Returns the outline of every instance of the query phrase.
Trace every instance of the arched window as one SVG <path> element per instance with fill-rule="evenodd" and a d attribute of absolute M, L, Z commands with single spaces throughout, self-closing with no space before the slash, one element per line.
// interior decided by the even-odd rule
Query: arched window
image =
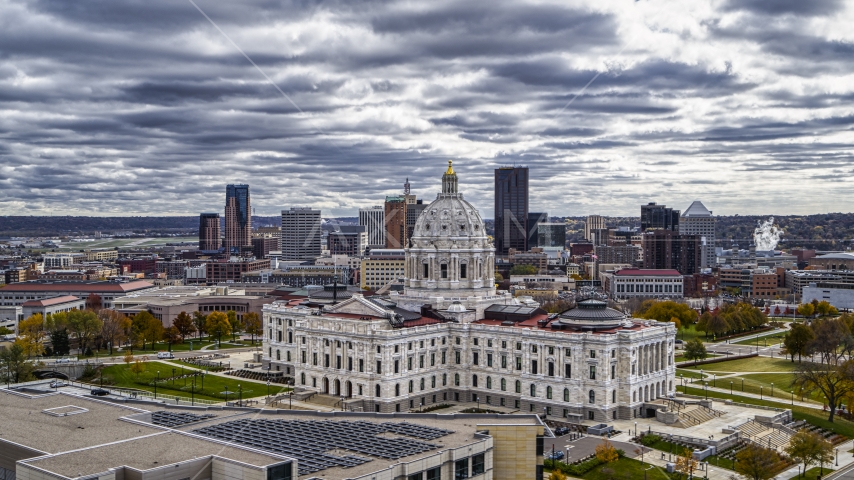
<path fill-rule="evenodd" d="M 492 382 L 491 377 L 487 377 L 486 382 L 486 387 L 487 389 L 491 389 L 492 387 Z"/>
<path fill-rule="evenodd" d="M 565 402 L 569 402 L 569 391 L 566 387 L 563 392 L 563 398 Z"/>
<path fill-rule="evenodd" d="M 503 377 L 500 381 L 500 387 L 501 391 L 506 391 L 506 381 Z"/>
<path fill-rule="evenodd" d="M 531 384 L 530 387 L 530 396 L 532 397 L 536 397 L 536 386 L 535 384 Z"/>
<path fill-rule="evenodd" d="M 421 378 L 420 383 L 420 390 L 422 390 L 422 392 L 425 388 L 425 379 L 423 378 Z"/>
<path fill-rule="evenodd" d="M 381 397 L 381 388 L 379 384 L 378 384 L 376 385 L 375 386 L 375 396 L 377 397 Z"/>
<path fill-rule="evenodd" d="M 472 378 L 472 386 L 474 387 L 478 387 L 478 379 L 477 375 L 473 375 Z"/>
<path fill-rule="evenodd" d="M 552 399 L 552 387 L 550 386 L 548 386 L 546 390 L 546 398 L 548 399 Z"/>
<path fill-rule="evenodd" d="M 515 383 L 515 389 L 516 393 L 521 393 L 521 381 L 517 380 Z"/>
<path fill-rule="evenodd" d="M 595 392 L 592 390 L 590 390 L 589 393 L 589 403 L 593 404 L 594 402 L 595 404 Z"/>
<path fill-rule="evenodd" d="M 301 384 L 304 385 L 306 384 L 306 377 L 305 373 L 301 373 Z"/>
<path fill-rule="evenodd" d="M 459 374 L 455 374 L 454 379 L 454 384 L 455 386 L 459 386 L 460 384 L 460 378 Z"/>
<path fill-rule="evenodd" d="M 442 385 L 445 386 L 446 386 L 447 382 L 447 374 L 443 373 L 442 378 Z"/>
<path fill-rule="evenodd" d="M 414 384 L 413 380 L 410 380 L 408 383 L 408 387 L 409 393 L 413 393 L 414 389 Z"/>
<path fill-rule="evenodd" d="M 401 385 L 397 384 L 395 386 L 395 396 L 400 396 L 400 386 Z"/>
<path fill-rule="evenodd" d="M 286 353 L 286 359 L 289 363 L 291 360 L 291 353 L 292 352 L 288 351 Z"/>
<path fill-rule="evenodd" d="M 281 360 L 281 351 L 279 350 L 277 350 L 276 358 L 277 360 Z"/>
<path fill-rule="evenodd" d="M 431 388 L 436 388 L 436 377 L 435 375 L 431 377 Z"/>
<path fill-rule="evenodd" d="M 637 400 L 637 393 L 635 390 L 633 393 L 633 400 L 631 401 L 636 402 Z"/>
<path fill-rule="evenodd" d="M 612 403 L 615 403 L 616 401 L 616 390 L 612 391 Z"/>

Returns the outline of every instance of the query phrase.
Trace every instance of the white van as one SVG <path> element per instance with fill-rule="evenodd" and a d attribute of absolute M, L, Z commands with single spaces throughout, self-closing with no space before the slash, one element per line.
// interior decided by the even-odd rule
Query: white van
<path fill-rule="evenodd" d="M 157 353 L 157 358 L 160 359 L 175 359 L 174 355 L 170 352 L 166 351 L 162 351 Z"/>

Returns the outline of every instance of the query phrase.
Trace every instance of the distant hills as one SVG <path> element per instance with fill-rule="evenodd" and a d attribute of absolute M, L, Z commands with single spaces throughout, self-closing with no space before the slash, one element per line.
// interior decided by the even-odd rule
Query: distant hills
<path fill-rule="evenodd" d="M 147 235 L 198 234 L 198 216 L 143 216 L 121 217 L 59 216 L 0 216 L 0 237 L 23 236 L 64 236 L 89 235 L 99 232 L 106 234 L 143 234 Z M 849 248 L 854 237 L 854 213 L 830 213 L 822 214 L 793 216 L 775 215 L 775 224 L 785 232 L 778 248 L 802 247 L 829 250 L 841 250 Z M 747 248 L 753 237 L 753 232 L 759 222 L 767 220 L 772 215 L 752 216 L 717 216 L 717 237 L 719 246 L 729 246 L 734 240 L 742 248 Z M 583 241 L 584 223 L 585 217 L 552 217 L 551 221 L 564 221 L 567 225 L 567 237 L 570 242 Z M 609 228 L 639 226 L 639 217 L 607 217 Z M 253 227 L 280 225 L 280 216 L 252 216 Z M 324 227 L 331 230 L 336 223 L 347 224 L 357 224 L 357 217 L 342 217 L 338 218 L 327 218 Z M 492 225 L 491 220 L 486 219 L 487 229 Z"/>

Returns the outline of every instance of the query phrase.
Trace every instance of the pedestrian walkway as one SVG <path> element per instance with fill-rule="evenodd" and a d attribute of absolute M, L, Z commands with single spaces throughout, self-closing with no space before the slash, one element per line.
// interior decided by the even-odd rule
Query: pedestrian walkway
<path fill-rule="evenodd" d="M 798 406 L 816 409 L 823 409 L 823 406 L 819 403 L 796 400 L 791 400 L 787 401 L 784 399 L 746 392 L 739 391 L 730 393 L 730 389 L 710 386 L 706 386 L 695 383 L 687 385 L 700 390 L 706 390 L 715 392 L 741 396 L 780 404 L 779 408 L 784 408 L 794 406 Z M 691 395 L 702 396 L 702 393 L 691 393 Z M 722 399 L 716 398 L 712 400 L 721 401 Z M 722 378 L 729 378 L 727 377 L 718 377 L 718 381 Z"/>

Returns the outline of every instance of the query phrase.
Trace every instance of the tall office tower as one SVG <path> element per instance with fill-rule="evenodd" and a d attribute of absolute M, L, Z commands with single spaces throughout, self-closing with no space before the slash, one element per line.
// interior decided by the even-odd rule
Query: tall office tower
<path fill-rule="evenodd" d="M 681 235 L 670 230 L 661 229 L 648 231 L 643 234 L 643 269 L 674 269 L 683 275 L 692 275 L 700 271 L 702 253 L 700 236 L 694 235 Z"/>
<path fill-rule="evenodd" d="M 313 260 L 321 256 L 321 242 L 322 238 L 321 221 L 321 211 L 306 207 L 294 207 L 281 212 L 282 217 L 281 244 L 282 258 L 286 260 Z"/>
<path fill-rule="evenodd" d="M 555 247 L 566 248 L 566 223 L 539 223 L 537 226 L 537 247 Z"/>
<path fill-rule="evenodd" d="M 495 242 L 496 254 L 504 256 L 508 255 L 510 247 L 523 252 L 528 250 L 527 242 L 528 210 L 529 205 L 528 186 L 529 171 L 527 167 L 502 167 L 494 170 L 494 181 L 495 195 L 494 204 Z"/>
<path fill-rule="evenodd" d="M 217 213 L 202 213 L 200 216 L 199 239 L 199 250 L 206 251 L 212 251 L 219 250 L 221 246 L 220 225 L 220 215 Z"/>
<path fill-rule="evenodd" d="M 386 248 L 395 249 L 405 248 L 407 244 L 406 239 L 406 217 L 407 205 L 405 196 L 387 196 L 384 205 L 384 212 Z"/>
<path fill-rule="evenodd" d="M 605 218 L 599 215 L 591 215 L 587 217 L 585 224 L 585 239 L 588 241 L 592 241 L 592 230 L 606 229 Z"/>
<path fill-rule="evenodd" d="M 529 212 L 527 216 L 526 227 L 526 246 L 530 251 L 530 249 L 538 246 L 538 225 L 544 223 L 548 223 L 548 213 L 544 212 Z"/>
<path fill-rule="evenodd" d="M 679 225 L 680 211 L 668 208 L 664 205 L 658 205 L 654 202 L 641 206 L 641 231 L 652 230 L 667 230 L 679 232 Z"/>
<path fill-rule="evenodd" d="M 374 248 L 385 248 L 386 241 L 385 238 L 385 215 L 383 206 L 374 206 L 369 208 L 364 208 L 359 210 L 359 224 L 365 227 L 367 235 L 367 247 Z"/>
<path fill-rule="evenodd" d="M 243 247 L 251 247 L 251 213 L 249 185 L 238 185 L 228 184 L 226 190 L 225 221 L 225 237 L 224 246 L 227 253 L 240 254 Z"/>
<path fill-rule="evenodd" d="M 422 212 L 426 209 L 427 205 L 423 203 L 423 200 L 417 199 L 416 195 L 411 194 L 411 186 L 407 177 L 404 187 L 404 196 L 406 204 L 406 216 L 405 220 L 406 236 L 406 241 L 408 242 L 412 235 L 416 221 Z"/>
<path fill-rule="evenodd" d="M 679 226 L 679 233 L 685 235 L 696 235 L 701 237 L 702 257 L 701 267 L 705 268 L 713 267 L 716 265 L 715 242 L 715 225 L 716 221 L 711 212 L 698 200 L 693 202 L 681 216 Z"/>

